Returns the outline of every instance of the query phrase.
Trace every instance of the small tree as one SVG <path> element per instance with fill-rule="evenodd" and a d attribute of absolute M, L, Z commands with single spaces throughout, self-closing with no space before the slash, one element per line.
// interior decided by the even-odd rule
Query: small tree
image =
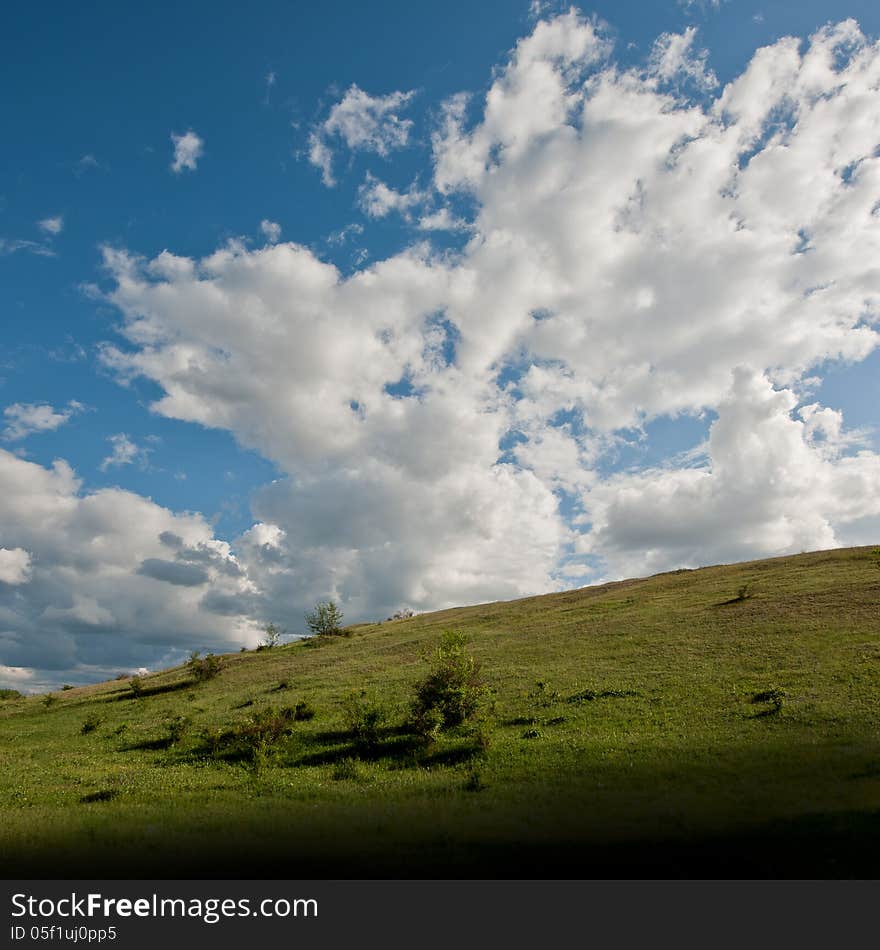
<path fill-rule="evenodd" d="M 280 643 L 281 631 L 279 627 L 273 623 L 270 622 L 265 628 L 265 638 L 262 645 L 267 648 L 271 648 L 276 646 Z"/>
<path fill-rule="evenodd" d="M 326 601 L 316 603 L 314 611 L 305 614 L 306 623 L 313 634 L 326 636 L 331 635 L 338 635 L 342 633 L 342 628 L 341 624 L 343 613 L 333 601 Z"/>

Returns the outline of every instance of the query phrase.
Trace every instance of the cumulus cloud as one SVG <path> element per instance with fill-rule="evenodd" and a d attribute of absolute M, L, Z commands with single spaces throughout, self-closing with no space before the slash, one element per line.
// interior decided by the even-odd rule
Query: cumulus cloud
<path fill-rule="evenodd" d="M 30 578 L 31 558 L 29 552 L 20 548 L 9 549 L 0 547 L 0 584 L 15 586 L 25 583 Z"/>
<path fill-rule="evenodd" d="M 250 250 L 234 242 L 200 261 L 164 256 L 161 264 L 110 251 L 106 263 L 118 281 L 109 298 L 123 311 L 129 350 L 105 346 L 104 363 L 126 376 L 143 375 L 163 387 L 156 412 L 233 432 L 240 442 L 274 460 L 287 476 L 258 494 L 253 509 L 272 539 L 236 541 L 270 603 L 296 612 L 314 596 L 337 595 L 360 617 L 404 601 L 421 608 L 548 589 L 598 568 L 610 574 L 822 546 L 875 515 L 874 456 L 845 444 L 843 422 L 827 408 L 804 406 L 799 419 L 791 415 L 800 381 L 827 360 L 861 360 L 877 346 L 880 141 L 880 53 L 850 21 L 818 31 L 803 50 L 790 38 L 758 51 L 746 70 L 711 100 L 690 101 L 672 82 L 681 70 L 708 77 L 692 33 L 662 40 L 645 68 L 624 70 L 608 62 L 610 44 L 598 25 L 573 11 L 536 25 L 497 73 L 481 107 L 463 95 L 447 102 L 433 143 L 436 195 L 467 195 L 475 207 L 468 244 L 454 255 L 421 243 L 348 277 L 295 243 Z M 631 479 L 601 474 L 604 460 L 624 434 L 660 417 L 697 416 L 717 411 L 706 468 L 664 469 Z M 762 478 L 732 476 L 735 439 L 751 428 L 766 434 Z M 649 538 L 652 506 L 675 510 L 702 512 L 700 544 L 667 521 Z M 402 198 L 367 180 L 379 212 Z M 789 476 L 791 457 L 816 474 L 805 482 Z M 642 498 L 631 519 L 624 503 L 638 489 Z M 631 522 L 646 534 L 628 541 Z M 768 451 L 787 437 L 787 453 Z M 831 503 L 845 485 L 846 505 Z"/>
<path fill-rule="evenodd" d="M 173 159 L 170 166 L 173 173 L 178 174 L 185 170 L 195 171 L 199 160 L 202 156 L 204 151 L 204 143 L 200 136 L 191 129 L 181 135 L 172 132 L 170 137 L 173 144 Z"/>
<path fill-rule="evenodd" d="M 66 408 L 57 410 L 48 404 L 36 404 L 14 403 L 4 409 L 6 424 L 1 436 L 8 441 L 18 441 L 32 434 L 54 430 L 69 421 L 72 416 L 84 408 L 80 402 L 70 401 Z"/>
<path fill-rule="evenodd" d="M 130 492 L 112 488 L 86 494 L 68 464 L 59 461 L 48 469 L 0 450 L 0 658 L 9 679 L 8 668 L 38 670 L 40 682 L 54 684 L 106 677 L 121 669 L 133 669 L 160 661 L 173 662 L 191 648 L 231 649 L 258 643 L 261 629 L 252 617 L 233 612 L 217 612 L 204 603 L 206 593 L 240 598 L 256 590 L 225 543 L 213 538 L 210 526 L 200 515 L 178 515 Z M 180 539 L 177 553 L 165 542 Z M 187 560 L 194 553 L 199 562 Z"/>
<path fill-rule="evenodd" d="M 280 240 L 282 229 L 280 224 L 267 219 L 263 219 L 260 224 L 260 229 L 263 234 L 269 243 L 274 244 Z"/>
<path fill-rule="evenodd" d="M 179 586 L 192 587 L 201 586 L 209 581 L 209 573 L 201 567 L 183 562 L 173 561 L 157 558 L 147 558 L 141 564 L 138 570 L 139 574 Z"/>
<path fill-rule="evenodd" d="M 850 21 L 822 28 L 806 42 L 788 37 L 757 51 L 741 74 L 711 97 L 706 83 L 680 82 L 709 74 L 692 34 L 663 39 L 647 62 L 627 70 L 611 62 L 609 40 L 599 24 L 571 11 L 543 22 L 517 44 L 482 98 L 455 95 L 442 109 L 432 143 L 431 207 L 468 209 L 466 242 L 458 251 L 436 250 L 427 239 L 348 275 L 293 241 L 256 248 L 235 240 L 199 260 L 164 252 L 152 260 L 108 248 L 109 301 L 120 310 L 126 346 L 103 345 L 102 362 L 125 380 L 141 375 L 161 387 L 156 413 L 224 430 L 277 464 L 282 476 L 252 499 L 257 524 L 219 552 L 204 526 L 126 494 L 101 497 L 101 505 L 144 506 L 152 531 L 141 539 L 141 511 L 114 519 L 125 586 L 136 605 L 143 585 L 164 585 L 170 610 L 198 607 L 181 629 L 192 639 L 206 615 L 243 622 L 263 615 L 292 625 L 318 597 L 337 597 L 350 620 L 384 616 L 403 602 L 418 609 L 522 595 L 606 576 L 822 547 L 865 535 L 878 520 L 878 456 L 858 444 L 839 412 L 808 395 L 826 361 L 861 361 L 877 347 L 880 241 L 880 50 Z M 97 580 L 77 585 L 52 575 L 60 590 L 49 615 L 62 631 L 145 628 L 144 641 L 176 625 L 119 613 Z M 693 420 L 714 419 L 707 439 L 646 471 L 609 472 L 620 445 L 658 420 Z M 34 555 L 30 592 L 52 563 L 40 538 L 2 535 L 1 542 Z M 68 530 L 64 557 L 116 557 L 113 541 L 96 548 Z M 72 512 L 99 504 L 69 486 L 59 494 Z M 380 209 L 403 193 L 372 189 Z M 317 143 L 349 139 L 339 126 Z M 27 666 L 20 651 L 0 661 Z"/>
<path fill-rule="evenodd" d="M 785 552 L 831 548 L 840 543 L 838 530 L 851 522 L 880 515 L 880 456 L 871 452 L 846 455 L 839 427 L 840 415 L 813 405 L 800 412 L 806 421 L 791 415 L 799 400 L 790 389 L 775 390 L 766 378 L 744 369 L 735 372 L 731 391 L 720 404 L 718 417 L 711 427 L 708 462 L 704 467 L 659 469 L 616 475 L 594 487 L 589 496 L 590 534 L 581 541 L 581 550 L 602 554 L 614 576 L 650 573 L 671 565 L 694 567 L 717 561 L 733 561 Z"/>
<path fill-rule="evenodd" d="M 333 141 L 340 141 L 350 150 L 371 152 L 384 156 L 407 145 L 413 123 L 410 119 L 400 117 L 399 113 L 406 107 L 414 95 L 414 91 L 397 91 L 384 96 L 372 96 L 353 84 L 340 101 L 334 104 L 326 120 L 312 131 L 309 140 L 309 161 L 321 170 L 324 183 L 329 187 L 336 183 L 333 171 Z"/>
<path fill-rule="evenodd" d="M 411 210 L 425 200 L 425 194 L 414 187 L 404 192 L 400 192 L 392 188 L 373 175 L 368 173 L 358 192 L 359 204 L 364 213 L 373 218 L 383 218 L 393 211 L 408 216 Z"/>
<path fill-rule="evenodd" d="M 135 463 L 145 464 L 151 449 L 138 445 L 124 433 L 118 433 L 108 437 L 107 441 L 111 444 L 111 454 L 105 457 L 100 464 L 100 468 L 103 472 L 112 467 L 119 467 Z"/>
<path fill-rule="evenodd" d="M 38 222 L 38 228 L 48 235 L 54 236 L 60 234 L 63 229 L 64 224 L 63 217 L 59 216 L 50 217 L 43 219 Z"/>

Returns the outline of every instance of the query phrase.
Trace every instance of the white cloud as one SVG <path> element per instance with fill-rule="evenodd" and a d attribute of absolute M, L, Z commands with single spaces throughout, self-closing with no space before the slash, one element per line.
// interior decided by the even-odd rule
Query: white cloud
<path fill-rule="evenodd" d="M 25 239 L 9 239 L 0 237 L 0 256 L 5 256 L 13 254 L 19 251 L 29 252 L 38 256 L 49 257 L 55 257 L 56 253 L 47 244 Z"/>
<path fill-rule="evenodd" d="M 699 10 L 704 13 L 708 10 L 719 10 L 723 0 L 676 0 L 680 6 L 687 14 L 695 10 Z"/>
<path fill-rule="evenodd" d="M 593 576 L 582 565 L 598 558 L 608 576 L 825 546 L 865 537 L 878 524 L 878 456 L 859 445 L 838 411 L 805 394 L 826 361 L 861 361 L 877 347 L 880 310 L 880 157 L 880 46 L 866 40 L 852 21 L 824 28 L 804 43 L 788 37 L 756 52 L 748 66 L 711 101 L 691 101 L 670 82 L 705 59 L 666 39 L 650 62 L 626 71 L 608 62 L 610 45 L 600 26 L 573 12 L 537 24 L 499 69 L 481 103 L 461 95 L 447 102 L 433 141 L 434 181 L 419 218 L 469 207 L 467 242 L 459 251 L 436 251 L 427 240 L 347 276 L 299 244 L 231 242 L 199 260 L 164 252 L 150 262 L 121 251 L 104 252 L 127 346 L 104 345 L 102 362 L 125 378 L 142 375 L 162 387 L 156 413 L 228 431 L 275 463 L 283 474 L 252 501 L 257 524 L 224 550 L 200 518 L 173 514 L 123 491 L 82 495 L 68 468 L 47 471 L 0 452 L 2 544 L 34 555 L 26 608 L 4 600 L 3 630 L 15 631 L 16 648 L 0 660 L 18 667 L 37 662 L 41 622 L 54 637 L 53 663 L 91 663 L 83 630 L 120 629 L 128 668 L 135 667 L 133 643 L 161 642 L 174 629 L 189 640 L 234 638 L 246 623 L 263 616 L 296 628 L 303 611 L 321 596 L 339 597 L 349 619 L 385 616 L 403 602 L 420 609 L 528 594 Z M 708 440 L 645 472 L 606 473 L 627 431 L 645 432 L 652 420 L 716 415 Z M 158 584 L 170 596 L 152 613 Z M 387 189 L 380 208 L 405 194 Z"/>
<path fill-rule="evenodd" d="M 359 204 L 364 213 L 373 218 L 383 218 L 393 211 L 408 216 L 413 208 L 426 200 L 426 194 L 413 187 L 404 192 L 400 192 L 392 188 L 368 172 L 365 180 L 360 187 L 358 193 Z"/>
<path fill-rule="evenodd" d="M 0 664 L 0 687 L 20 689 L 29 686 L 34 674 L 33 670 L 22 667 L 11 667 Z"/>
<path fill-rule="evenodd" d="M 111 467 L 119 467 L 134 463 L 145 464 L 147 460 L 150 449 L 143 446 L 139 446 L 124 433 L 118 433 L 108 437 L 107 441 L 111 444 L 111 454 L 103 459 L 99 468 L 104 471 Z"/>
<path fill-rule="evenodd" d="M 204 142 L 192 129 L 181 135 L 172 132 L 170 137 L 174 147 L 174 154 L 170 168 L 176 175 L 184 170 L 195 171 L 199 160 L 202 156 L 204 151 Z"/>
<path fill-rule="evenodd" d="M 30 576 L 31 562 L 31 556 L 26 550 L 19 548 L 10 549 L 0 547 L 0 583 L 12 586 L 16 586 L 27 582 Z"/>
<path fill-rule="evenodd" d="M 260 230 L 266 238 L 268 242 L 272 244 L 277 243 L 280 239 L 282 231 L 281 225 L 268 219 L 263 219 L 260 223 Z"/>
<path fill-rule="evenodd" d="M 570 128 L 569 121 L 584 100 L 583 80 L 587 70 L 605 58 L 612 46 L 595 25 L 573 9 L 566 14 L 537 23 L 531 35 L 518 42 L 507 65 L 486 94 L 482 122 L 469 134 L 464 133 L 465 117 L 469 97 L 464 94 L 453 95 L 444 105 L 441 126 L 434 138 L 435 180 L 441 192 L 477 186 L 489 172 L 490 166 L 521 160 L 527 151 L 545 135 L 552 136 L 563 128 Z"/>
<path fill-rule="evenodd" d="M 400 117 L 398 113 L 407 106 L 415 93 L 397 91 L 384 96 L 372 96 L 353 84 L 340 101 L 333 105 L 327 119 L 309 135 L 309 161 L 321 170 L 323 182 L 329 187 L 336 184 L 332 169 L 333 155 L 331 143 L 334 139 L 339 140 L 350 150 L 371 152 L 384 156 L 407 145 L 413 120 Z"/>
<path fill-rule="evenodd" d="M 40 220 L 37 224 L 39 228 L 47 234 L 53 236 L 60 234 L 63 229 L 64 223 L 63 217 L 59 215 L 58 216 L 50 217 Z"/>
<path fill-rule="evenodd" d="M 356 222 L 353 222 L 332 233 L 326 238 L 326 242 L 332 246 L 340 246 L 344 244 L 351 238 L 357 237 L 363 233 L 363 226 Z"/>
<path fill-rule="evenodd" d="M 81 156 L 73 166 L 74 173 L 77 177 L 81 177 L 84 173 L 91 169 L 101 169 L 106 170 L 104 166 L 100 163 L 94 155 L 89 153 Z"/>
<path fill-rule="evenodd" d="M 32 404 L 14 403 L 4 409 L 6 424 L 1 436 L 8 441 L 18 441 L 32 434 L 54 430 L 69 421 L 72 416 L 84 408 L 80 402 L 70 401 L 66 408 L 57 410 L 48 404 Z"/>
<path fill-rule="evenodd" d="M 112 676 L 116 672 L 164 661 L 165 665 L 179 660 L 188 648 L 227 650 L 258 643 L 261 626 L 246 614 L 259 614 L 252 601 L 257 591 L 228 545 L 213 538 L 210 527 L 200 515 L 176 515 L 149 500 L 115 488 L 85 494 L 68 464 L 58 461 L 50 470 L 0 450 L 0 658 L 0 678 L 15 678 L 9 669 L 40 670 L 40 681 L 51 685 Z M 170 565 L 164 576 L 156 561 Z M 190 583 L 197 576 L 206 578 L 201 585 Z M 221 612 L 211 605 L 223 603 Z"/>
<path fill-rule="evenodd" d="M 455 231 L 468 230 L 470 226 L 466 220 L 454 216 L 447 207 L 442 207 L 420 217 L 417 223 L 418 229 L 424 231 Z"/>
<path fill-rule="evenodd" d="M 839 436 L 839 415 L 810 406 L 806 422 L 791 417 L 798 400 L 790 390 L 775 390 L 766 379 L 740 369 L 711 429 L 708 465 L 699 468 L 659 469 L 616 475 L 591 490 L 587 504 L 593 529 L 579 549 L 603 555 L 613 576 L 651 573 L 663 569 L 834 547 L 840 543 L 837 530 L 849 523 L 880 514 L 880 456 L 866 451 L 847 456 Z M 822 440 L 817 442 L 816 416 L 823 413 Z"/>
<path fill-rule="evenodd" d="M 673 83 L 682 78 L 689 80 L 700 90 L 707 91 L 718 87 L 718 81 L 714 73 L 708 66 L 708 51 L 694 49 L 697 28 L 690 26 L 681 34 L 665 33 L 660 36 L 653 45 L 649 62 L 649 73 L 662 82 Z"/>

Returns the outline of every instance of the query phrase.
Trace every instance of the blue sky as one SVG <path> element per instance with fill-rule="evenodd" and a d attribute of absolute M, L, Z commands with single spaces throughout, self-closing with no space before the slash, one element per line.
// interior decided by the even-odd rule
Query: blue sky
<path fill-rule="evenodd" d="M 10 485 L 44 477 L 58 458 L 69 464 L 77 485 L 45 488 L 73 506 L 151 504 L 158 524 L 193 515 L 168 563 L 214 558 L 204 589 L 140 579 L 129 610 L 115 609 L 93 577 L 107 571 L 143 579 L 162 544 L 101 527 L 60 525 L 60 550 L 39 549 L 38 513 L 7 488 L 10 510 L 0 530 L 0 679 L 35 686 L 61 677 L 98 678 L 116 667 L 150 666 L 193 645 L 252 644 L 270 619 L 295 632 L 316 597 L 335 596 L 353 621 L 392 611 L 512 596 L 659 569 L 876 539 L 878 361 L 875 264 L 834 256 L 843 233 L 868 250 L 878 233 L 828 144 L 849 128 L 851 166 L 868 202 L 880 138 L 872 138 L 871 73 L 880 18 L 876 3 L 670 2 L 566 6 L 513 3 L 255 4 L 53 5 L 7 11 L 0 35 L 0 122 L 0 404 Z M 62 550 L 94 549 L 104 529 L 133 554 L 71 581 Z M 164 639 L 133 605 L 165 591 L 187 597 L 176 607 L 182 642 Z M 669 159 L 682 147 L 694 180 L 740 163 L 742 175 L 705 192 L 657 168 L 659 142 Z M 720 201 L 755 239 L 746 249 L 699 224 L 721 220 Z M 232 259 L 196 267 L 196 281 L 155 261 L 164 253 L 197 262 L 231 245 Z M 800 175 L 806 195 L 828 192 L 798 220 L 783 186 Z M 816 254 L 772 256 L 787 232 L 811 234 Z M 190 167 L 173 170 L 174 140 L 191 131 L 198 146 Z M 619 187 L 608 221 L 653 220 L 653 231 L 600 223 L 602 201 Z M 730 519 L 748 482 L 754 521 L 745 529 Z M 634 82 L 646 117 L 636 132 L 623 106 Z M 457 342 L 429 358 L 442 314 Z M 738 312 L 709 304 L 713 292 L 746 300 Z M 450 533 L 415 542 L 422 519 Z M 762 46 L 777 65 L 762 73 L 754 63 Z M 691 535 L 680 527 L 683 513 L 697 511 Z M 724 129 L 740 130 L 740 145 L 722 143 Z M 775 95 L 778 112 L 752 113 Z M 729 481 L 752 450 L 761 457 Z M 816 33 L 851 17 L 859 25 Z M 542 99 L 548 75 L 561 87 Z M 61 417 L 40 429 L 40 411 Z M 826 49 L 831 72 L 815 73 Z M 792 444 L 775 463 L 770 447 Z M 803 453 L 796 477 L 784 467 Z M 214 332 L 213 299 L 224 315 Z M 822 113 L 823 95 L 841 106 Z M 329 156 L 322 180 L 318 146 Z"/>

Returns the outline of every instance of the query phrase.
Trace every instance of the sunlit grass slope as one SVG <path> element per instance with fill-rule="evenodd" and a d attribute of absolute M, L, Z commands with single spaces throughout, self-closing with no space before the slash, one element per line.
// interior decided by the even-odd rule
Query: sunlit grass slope
<path fill-rule="evenodd" d="M 880 871 L 880 551 L 857 548 L 674 573 L 512 602 L 480 605 L 354 628 L 352 635 L 228 655 L 220 675 L 200 684 L 182 667 L 145 677 L 139 697 L 125 680 L 0 702 L 0 852 L 6 877 L 104 876 L 351 877 L 869 876 Z M 492 694 L 482 721 L 421 744 L 405 728 L 414 687 L 429 668 L 425 656 L 448 630 L 465 631 Z M 315 709 L 258 761 L 211 748 L 210 738 L 266 708 L 299 704 Z M 373 747 L 360 746 L 350 733 L 344 700 L 362 690 L 388 713 Z"/>

